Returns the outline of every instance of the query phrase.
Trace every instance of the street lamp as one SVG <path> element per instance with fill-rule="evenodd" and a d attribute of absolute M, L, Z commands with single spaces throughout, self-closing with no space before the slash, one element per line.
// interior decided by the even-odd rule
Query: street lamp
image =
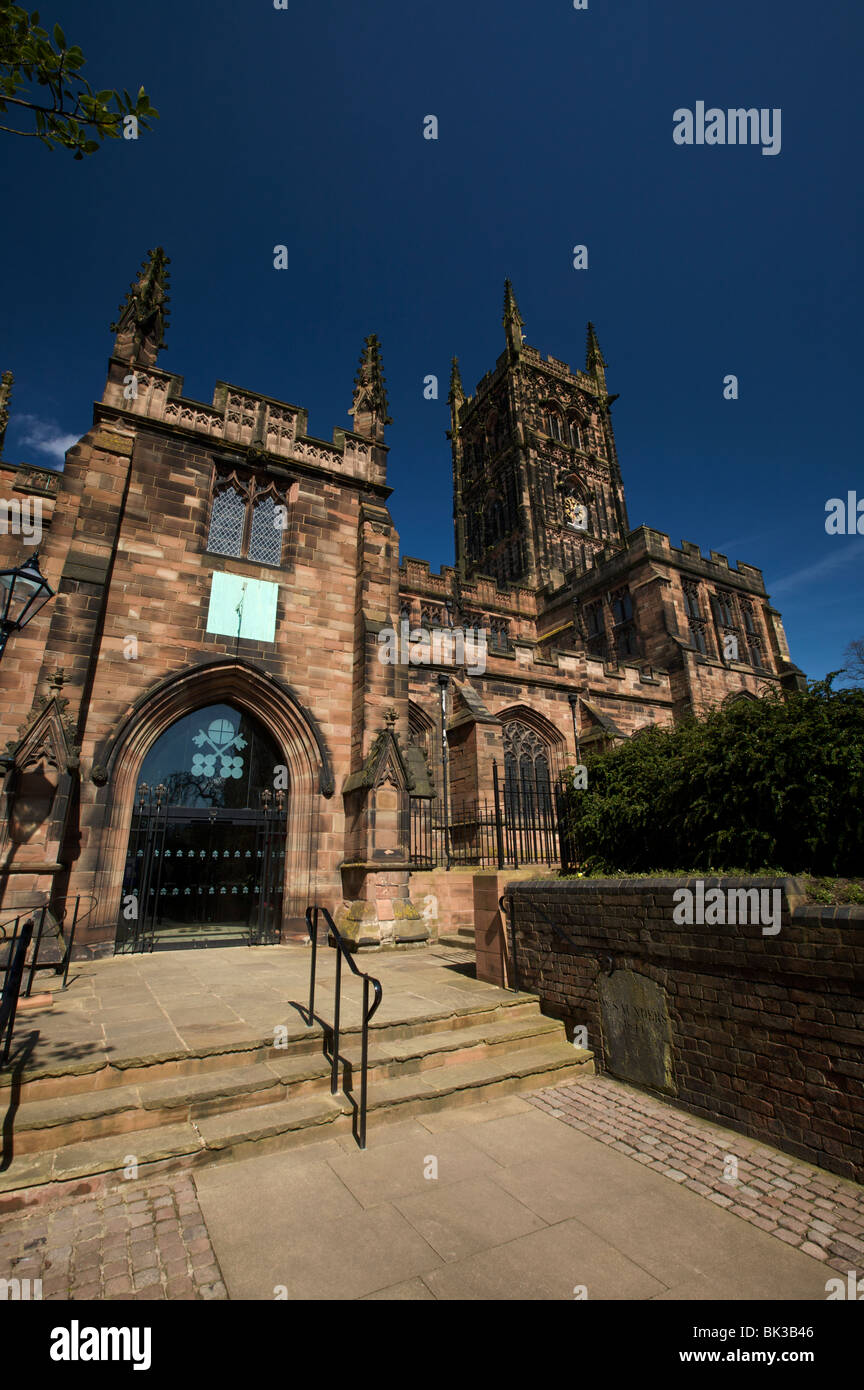
<path fill-rule="evenodd" d="M 7 570 L 0 571 L 0 654 L 1 658 L 10 633 L 25 627 L 55 593 L 39 570 L 38 550 L 23 564 Z"/>

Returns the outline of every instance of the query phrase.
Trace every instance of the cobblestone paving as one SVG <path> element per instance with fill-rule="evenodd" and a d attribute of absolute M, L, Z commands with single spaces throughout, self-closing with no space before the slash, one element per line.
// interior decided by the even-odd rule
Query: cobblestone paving
<path fill-rule="evenodd" d="M 104 1193 L 46 1201 L 0 1218 L 0 1279 L 41 1280 L 44 1300 L 160 1300 L 227 1299 L 227 1294 L 190 1175 L 171 1175 L 157 1182 L 120 1182 Z"/>
<path fill-rule="evenodd" d="M 524 1098 L 572 1127 L 651 1168 L 838 1271 L 864 1273 L 864 1188 L 750 1139 L 691 1116 L 608 1077 L 596 1076 L 529 1095 Z M 724 1175 L 733 1171 L 728 1158 L 737 1158 L 737 1180 Z"/>

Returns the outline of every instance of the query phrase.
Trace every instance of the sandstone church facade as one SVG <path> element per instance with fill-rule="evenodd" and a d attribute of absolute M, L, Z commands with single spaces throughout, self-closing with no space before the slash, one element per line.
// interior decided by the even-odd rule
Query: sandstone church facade
<path fill-rule="evenodd" d="M 457 563 L 435 575 L 424 561 L 403 557 L 387 503 L 388 406 L 377 338 L 364 344 L 347 428 L 335 428 L 330 442 L 309 436 L 304 409 L 220 381 L 209 406 L 183 397 L 183 379 L 158 367 L 167 313 L 168 261 L 161 249 L 151 252 L 120 309 L 105 389 L 89 432 L 68 451 L 63 473 L 4 461 L 0 473 L 7 523 L 17 501 L 41 511 L 39 564 L 56 594 L 29 626 L 11 636 L 0 670 L 4 800 L 0 838 L 0 909 L 5 920 L 20 906 L 82 897 L 88 908 L 76 945 L 89 953 L 234 940 L 269 942 L 298 936 L 307 903 L 326 904 L 362 945 L 414 943 L 435 934 L 435 882 L 451 862 L 486 863 L 471 834 L 495 795 L 516 816 L 583 755 L 728 699 L 802 682 L 759 571 L 642 526 L 630 529 L 602 356 L 591 324 L 584 369 L 577 370 L 528 346 L 512 287 L 504 290 L 504 352 L 469 397 L 454 359 L 449 393 Z M 26 543 L 8 524 L 0 539 L 0 568 L 21 564 Z M 8 416 L 9 374 L 0 404 L 0 445 Z"/>

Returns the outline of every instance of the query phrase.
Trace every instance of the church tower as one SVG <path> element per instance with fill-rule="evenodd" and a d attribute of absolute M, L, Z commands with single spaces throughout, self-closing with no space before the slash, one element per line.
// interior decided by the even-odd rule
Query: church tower
<path fill-rule="evenodd" d="M 510 280 L 505 281 L 503 323 L 506 345 L 493 370 L 481 380 L 473 397 L 466 397 L 455 358 L 449 396 L 454 479 L 454 515 L 457 571 L 464 580 L 485 573 L 502 584 L 511 581 L 533 588 L 560 587 L 567 572 L 585 573 L 600 551 L 623 549 L 629 527 L 610 414 L 612 400 L 606 390 L 605 364 L 593 324 L 588 325 L 585 369 L 574 372 L 562 361 L 542 355 L 524 341 L 523 322 Z"/>

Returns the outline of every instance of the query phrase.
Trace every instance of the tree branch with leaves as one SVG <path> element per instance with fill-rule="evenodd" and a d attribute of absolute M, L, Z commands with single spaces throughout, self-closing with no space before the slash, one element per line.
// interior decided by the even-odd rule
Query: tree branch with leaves
<path fill-rule="evenodd" d="M 56 146 L 70 149 L 77 160 L 98 150 L 103 139 L 136 138 L 139 125 L 150 130 L 150 121 L 159 117 L 142 86 L 134 100 L 125 89 L 122 95 L 111 89 L 95 91 L 80 71 L 87 62 L 80 47 L 68 45 L 62 29 L 55 24 L 52 37 L 40 27 L 38 10 L 31 13 L 8 0 L 0 0 L 0 111 L 12 124 L 0 123 L 0 131 L 25 138 L 39 139 L 52 150 Z"/>

